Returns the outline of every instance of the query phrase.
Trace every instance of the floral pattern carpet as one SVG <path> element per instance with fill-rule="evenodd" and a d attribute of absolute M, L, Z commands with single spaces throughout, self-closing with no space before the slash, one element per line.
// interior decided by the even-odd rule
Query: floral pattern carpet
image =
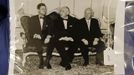
<path fill-rule="evenodd" d="M 86 67 L 82 66 L 83 62 L 83 60 L 82 56 L 76 57 L 74 59 L 71 65 L 72 65 L 72 69 L 68 71 L 66 71 L 63 67 L 62 68 L 59 64 L 61 60 L 60 57 L 57 57 L 53 56 L 51 60 L 52 69 L 46 69 L 44 66 L 44 69 L 38 69 L 39 61 L 39 60 L 38 56 L 33 55 L 28 57 L 27 58 L 27 62 L 26 62 L 24 67 L 20 65 L 20 68 L 24 71 L 21 73 L 17 73 L 19 72 L 15 71 L 15 75 L 114 75 L 114 66 L 100 66 L 95 64 L 95 56 L 90 56 L 90 64 L 87 66 Z M 44 58 L 45 60 L 45 57 Z"/>

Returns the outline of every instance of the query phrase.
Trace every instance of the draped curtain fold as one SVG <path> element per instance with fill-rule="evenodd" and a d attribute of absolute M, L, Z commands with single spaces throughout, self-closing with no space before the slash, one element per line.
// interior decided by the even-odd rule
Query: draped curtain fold
<path fill-rule="evenodd" d="M 16 3 L 16 13 L 18 9 L 19 10 L 21 8 L 19 8 L 22 3 L 24 4 L 22 8 L 24 9 L 24 12 L 30 15 L 34 15 L 37 14 L 37 10 L 36 7 L 38 3 L 42 3 L 41 2 L 46 4 L 47 6 L 48 13 L 59 7 L 66 6 L 68 6 L 70 8 L 71 12 L 71 14 L 73 14 L 78 18 L 80 19 L 81 18 L 84 16 L 84 10 L 89 7 L 93 9 L 94 13 L 94 17 L 95 17 L 100 20 L 102 26 L 100 26 L 104 29 L 108 28 L 107 27 L 107 24 L 103 23 L 103 18 L 104 16 L 107 20 L 108 18 L 108 4 L 109 0 L 16 0 L 15 3 L 16 1 L 15 5 Z M 115 17 L 116 9 L 117 0 L 112 0 L 112 2 L 109 9 L 110 9 L 110 22 L 114 22 L 115 21 Z"/>
<path fill-rule="evenodd" d="M 7 75 L 8 73 L 8 66 L 9 60 L 8 62 L 9 58 L 9 20 L 7 16 L 5 19 L 4 17 L 4 19 L 0 21 L 0 75 Z M 7 8 L 8 10 L 8 3 L 9 5 L 8 0 L 0 0 L 0 5 L 1 5 Z M 0 8 L 2 8 L 1 6 Z"/>

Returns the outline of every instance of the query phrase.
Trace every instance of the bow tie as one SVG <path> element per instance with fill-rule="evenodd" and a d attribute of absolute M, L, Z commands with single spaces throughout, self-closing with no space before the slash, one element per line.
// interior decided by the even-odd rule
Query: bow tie
<path fill-rule="evenodd" d="M 67 21 L 69 20 L 67 19 L 62 19 Z"/>
<path fill-rule="evenodd" d="M 44 17 L 40 17 L 40 19 L 44 19 Z"/>
<path fill-rule="evenodd" d="M 63 19 L 63 21 L 68 21 L 68 19 Z"/>

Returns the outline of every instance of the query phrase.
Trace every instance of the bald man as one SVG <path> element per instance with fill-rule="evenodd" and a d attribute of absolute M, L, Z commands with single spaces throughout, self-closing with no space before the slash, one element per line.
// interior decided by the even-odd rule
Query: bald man
<path fill-rule="evenodd" d="M 99 25 L 99 23 L 97 19 L 91 17 L 93 17 L 93 10 L 91 8 L 87 8 L 86 10 L 85 8 L 84 17 L 85 18 L 80 19 L 80 27 L 79 25 L 80 29 L 79 27 L 80 33 L 79 37 L 80 45 L 79 43 L 81 50 L 84 60 L 84 62 L 83 66 L 87 66 L 89 63 L 89 59 L 88 55 L 89 49 L 87 48 L 91 47 L 90 48 L 94 46 L 92 45 L 97 45 L 99 41 L 100 37 L 104 36 L 103 35 L 101 32 Z M 101 64 L 101 62 L 97 59 L 96 63 L 99 64 Z"/>
<path fill-rule="evenodd" d="M 77 33 L 76 29 L 78 21 L 76 18 L 72 17 L 68 14 L 70 14 L 70 9 L 67 7 L 62 7 L 59 14 L 60 16 L 54 23 L 54 32 L 55 38 L 54 36 L 55 42 L 55 44 L 54 44 L 58 51 L 60 55 L 62 60 L 60 64 L 61 66 L 65 67 L 65 70 L 70 70 L 71 68 L 70 61 L 70 57 L 68 56 L 71 56 L 70 53 L 71 55 L 74 50 L 73 47 L 75 46 L 74 44 L 76 41 L 77 37 L 76 33 L 77 35 L 76 31 Z"/>

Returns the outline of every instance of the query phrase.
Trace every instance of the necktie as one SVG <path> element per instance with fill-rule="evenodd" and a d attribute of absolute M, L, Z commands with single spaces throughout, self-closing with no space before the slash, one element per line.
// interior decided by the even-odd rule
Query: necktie
<path fill-rule="evenodd" d="M 88 20 L 88 29 L 90 32 L 90 20 Z"/>
<path fill-rule="evenodd" d="M 67 20 L 63 20 L 65 29 L 67 29 Z"/>
<path fill-rule="evenodd" d="M 40 17 L 40 19 L 44 19 L 44 17 Z"/>
<path fill-rule="evenodd" d="M 67 21 L 69 20 L 67 19 L 62 19 Z"/>

